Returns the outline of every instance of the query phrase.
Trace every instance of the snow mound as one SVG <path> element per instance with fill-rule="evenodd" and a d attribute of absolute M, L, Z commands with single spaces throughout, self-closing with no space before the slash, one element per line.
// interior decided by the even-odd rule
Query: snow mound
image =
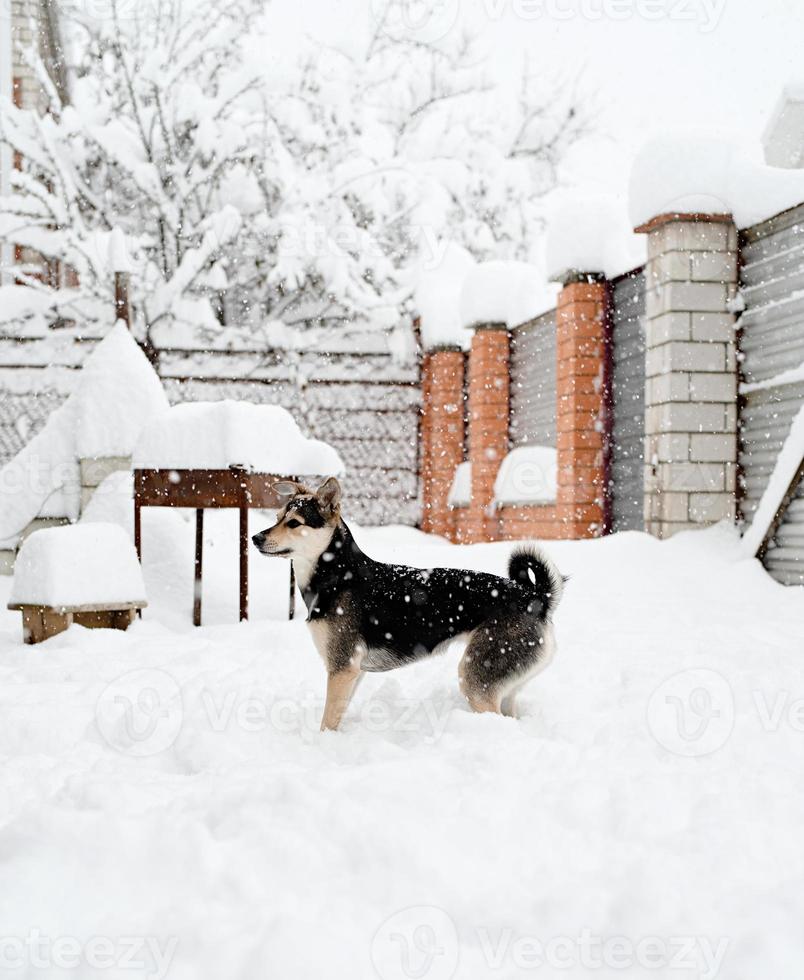
<path fill-rule="evenodd" d="M 30 522 L 38 517 L 61 517 L 73 520 L 77 518 L 80 508 L 81 490 L 79 464 L 74 449 L 74 414 L 69 400 L 51 414 L 42 430 L 24 446 L 22 450 L 0 470 L 0 548 L 14 548 Z"/>
<path fill-rule="evenodd" d="M 149 419 L 168 410 L 169 403 L 161 383 L 153 368 L 124 323 L 118 322 L 86 362 L 75 397 L 76 449 L 79 458 L 95 458 L 115 456 L 130 456 L 143 424 Z"/>
<path fill-rule="evenodd" d="M 461 507 L 468 506 L 471 502 L 471 462 L 465 461 L 457 465 L 448 497 L 448 505 L 451 507 Z"/>
<path fill-rule="evenodd" d="M 600 273 L 610 279 L 644 264 L 646 255 L 646 240 L 633 232 L 624 204 L 612 196 L 582 196 L 565 197 L 555 208 L 548 224 L 546 247 L 547 274 L 551 280 L 564 281 L 572 273 Z"/>
<path fill-rule="evenodd" d="M 422 342 L 426 349 L 449 346 L 456 346 L 466 350 L 471 342 L 471 332 L 465 328 L 460 315 L 461 293 L 465 282 L 477 264 L 466 248 L 454 243 L 448 243 L 438 267 L 421 271 L 414 295 L 415 308 L 420 318 Z"/>
<path fill-rule="evenodd" d="M 495 481 L 494 500 L 497 505 L 551 503 L 557 499 L 557 450 L 553 447 L 528 445 L 518 447 L 510 451 L 502 462 Z"/>
<path fill-rule="evenodd" d="M 739 228 L 750 226 L 804 201 L 804 171 L 775 168 L 763 163 L 761 144 L 748 147 L 733 136 L 706 132 L 682 130 L 655 138 L 646 143 L 635 159 L 630 178 L 629 208 L 632 225 L 639 227 L 659 215 L 669 213 L 731 214 Z"/>
<path fill-rule="evenodd" d="M 527 321 L 550 309 L 555 304 L 558 288 L 555 284 L 545 283 L 543 275 L 538 268 L 528 263 L 513 261 L 488 261 L 477 265 L 465 279 L 460 293 L 460 318 L 464 327 L 474 327 L 482 324 L 501 323 L 513 326 Z"/>
<path fill-rule="evenodd" d="M 305 437 L 290 413 L 281 407 L 223 400 L 218 402 L 200 402 L 177 405 L 155 418 L 143 429 L 133 454 L 134 468 L 165 469 L 226 469 L 232 466 L 242 466 L 253 471 L 289 476 L 338 476 L 344 472 L 344 465 L 337 452 L 327 443 Z"/>
<path fill-rule="evenodd" d="M 326 673 L 302 617 L 286 623 L 287 564 L 275 559 L 253 561 L 255 606 L 271 589 L 255 576 L 275 569 L 276 607 L 237 624 L 236 513 L 220 511 L 206 517 L 233 521 L 232 550 L 208 563 L 205 591 L 230 597 L 229 625 L 190 626 L 193 526 L 188 521 L 186 561 L 175 605 L 187 622 L 184 630 L 164 625 L 151 608 L 127 632 L 74 630 L 50 640 L 42 653 L 22 647 L 17 616 L 7 612 L 0 634 L 0 730 L 3 821 L 0 830 L 8 887 L 0 888 L 0 917 L 7 943 L 23 951 L 33 922 L 44 937 L 110 935 L 119 965 L 138 948 L 113 937 L 153 937 L 140 953 L 141 970 L 95 969 L 95 977 L 166 977 L 170 980 L 250 980 L 264 975 L 335 980 L 421 976 L 446 980 L 451 955 L 461 957 L 455 978 L 626 980 L 792 978 L 804 957 L 801 826 L 804 795 L 797 707 L 804 680 L 801 640 L 804 589 L 783 589 L 754 561 L 737 561 L 733 528 L 683 533 L 663 542 L 633 531 L 596 540 L 549 542 L 549 553 L 570 580 L 555 617 L 558 656 L 520 695 L 520 720 L 471 714 L 457 686 L 458 649 L 395 671 L 364 676 L 338 733 L 318 733 Z M 356 530 L 359 545 L 379 560 L 505 573 L 512 542 L 454 546 L 407 529 Z M 551 968 L 537 970 L 527 948 L 563 936 Z M 29 969 L 19 975 L 68 976 L 67 969 Z M 478 846 L 478 827 L 495 846 Z"/>
<path fill-rule="evenodd" d="M 146 603 L 145 590 L 140 566 L 132 543 L 121 527 L 110 523 L 89 523 L 38 530 L 30 535 L 23 544 L 16 561 L 10 604 L 46 605 L 56 607 L 137 603 Z"/>
<path fill-rule="evenodd" d="M 117 323 L 85 361 L 74 390 L 65 403 L 52 413 L 44 427 L 0 472 L 0 547 L 13 548 L 30 521 L 38 517 L 63 517 L 75 521 L 80 510 L 81 488 L 78 459 L 110 456 L 129 457 L 142 425 L 151 417 L 164 411 L 168 405 L 161 383 L 131 334 L 122 323 Z"/>

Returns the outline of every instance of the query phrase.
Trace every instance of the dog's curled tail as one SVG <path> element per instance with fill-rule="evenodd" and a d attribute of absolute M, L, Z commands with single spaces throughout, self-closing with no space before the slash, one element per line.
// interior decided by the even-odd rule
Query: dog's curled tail
<path fill-rule="evenodd" d="M 543 604 L 541 618 L 549 617 L 560 601 L 566 580 L 550 557 L 537 546 L 525 546 L 515 550 L 510 557 L 508 569 L 509 578 L 535 593 Z"/>

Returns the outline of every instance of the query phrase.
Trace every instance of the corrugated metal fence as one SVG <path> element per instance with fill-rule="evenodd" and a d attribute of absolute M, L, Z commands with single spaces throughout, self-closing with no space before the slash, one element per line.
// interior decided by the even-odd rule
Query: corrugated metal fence
<path fill-rule="evenodd" d="M 510 395 L 510 438 L 513 446 L 527 445 L 556 446 L 556 399 L 557 395 L 556 352 L 556 311 L 552 310 L 537 318 L 517 326 L 511 332 L 510 363 L 511 378 Z"/>
<path fill-rule="evenodd" d="M 645 274 L 640 268 L 613 281 L 611 297 L 611 340 L 610 359 L 611 412 L 609 442 L 609 487 L 611 531 L 644 530 L 645 336 Z"/>
<path fill-rule="evenodd" d="M 768 482 L 794 417 L 804 403 L 804 381 L 786 380 L 784 374 L 804 364 L 804 209 L 803 205 L 743 232 L 741 286 L 746 308 L 740 320 L 741 368 L 744 381 L 740 423 L 741 513 L 750 522 Z M 804 584 L 804 486 L 799 486 L 796 496 L 788 509 L 764 559 L 765 566 L 777 580 L 786 584 Z"/>

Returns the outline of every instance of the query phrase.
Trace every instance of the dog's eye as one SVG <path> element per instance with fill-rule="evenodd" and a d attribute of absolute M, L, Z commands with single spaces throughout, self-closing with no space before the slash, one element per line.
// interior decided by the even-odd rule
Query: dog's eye
<path fill-rule="evenodd" d="M 295 519 L 291 519 L 286 522 L 286 527 L 292 529 L 301 526 L 301 522 Z"/>

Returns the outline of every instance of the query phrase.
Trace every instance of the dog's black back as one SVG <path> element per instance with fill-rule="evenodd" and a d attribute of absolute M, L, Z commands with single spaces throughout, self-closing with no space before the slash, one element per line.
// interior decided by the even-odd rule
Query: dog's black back
<path fill-rule="evenodd" d="M 340 522 L 328 550 L 322 555 L 303 594 L 311 619 L 340 619 L 345 630 L 358 633 L 370 654 L 363 659 L 363 670 L 386 670 L 420 658 L 455 636 L 469 632 L 484 622 L 492 628 L 500 619 L 526 615 L 537 623 L 545 617 L 549 601 L 526 576 L 512 580 L 486 573 L 445 568 L 422 569 L 379 562 L 361 552 L 346 523 Z"/>

